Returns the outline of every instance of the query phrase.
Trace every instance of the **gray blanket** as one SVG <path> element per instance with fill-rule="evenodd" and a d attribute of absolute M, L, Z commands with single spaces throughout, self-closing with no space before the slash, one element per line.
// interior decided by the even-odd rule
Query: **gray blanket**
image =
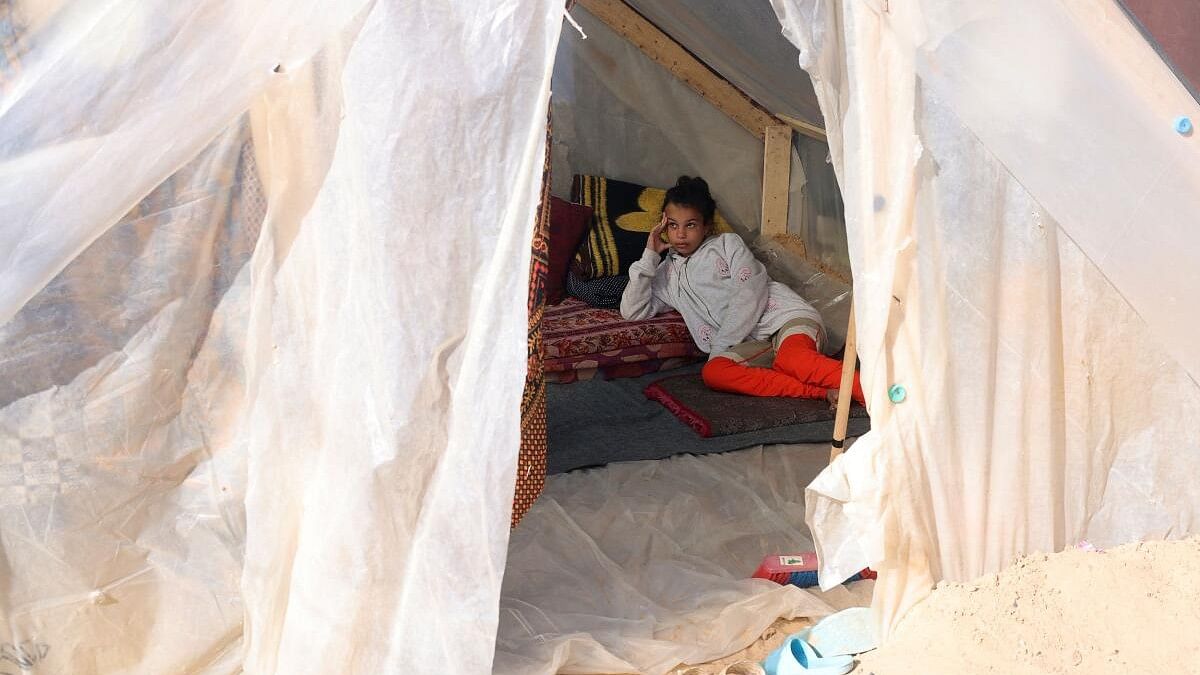
<path fill-rule="evenodd" d="M 709 438 L 703 438 L 656 402 L 648 400 L 643 393 L 644 388 L 654 381 L 677 374 L 699 372 L 700 364 L 664 373 L 654 373 L 638 378 L 584 381 L 565 385 L 549 384 L 547 396 L 548 448 L 548 471 L 552 474 L 615 462 L 663 458 L 680 453 L 705 454 L 775 443 L 822 443 L 832 441 L 832 419 Z M 851 418 L 848 430 L 849 436 L 860 436 L 869 429 L 869 418 Z"/>

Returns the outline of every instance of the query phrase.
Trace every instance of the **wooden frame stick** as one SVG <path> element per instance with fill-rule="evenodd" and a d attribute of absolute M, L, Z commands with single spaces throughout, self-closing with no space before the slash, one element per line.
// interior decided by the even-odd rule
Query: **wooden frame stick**
<path fill-rule="evenodd" d="M 855 318 L 853 301 L 852 300 L 847 330 L 843 366 L 836 412 L 833 440 L 830 455 L 830 464 L 843 452 L 847 432 L 850 409 L 852 402 L 852 392 L 857 358 Z"/>
<path fill-rule="evenodd" d="M 764 155 L 764 167 L 762 187 L 761 220 L 760 233 L 764 236 L 785 235 L 787 231 L 790 188 L 792 137 L 792 127 L 785 125 L 774 125 L 765 128 Z"/>

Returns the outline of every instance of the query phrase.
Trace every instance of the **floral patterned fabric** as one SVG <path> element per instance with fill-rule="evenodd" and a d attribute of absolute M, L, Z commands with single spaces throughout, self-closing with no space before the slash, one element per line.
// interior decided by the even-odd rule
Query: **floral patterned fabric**
<path fill-rule="evenodd" d="M 511 527 L 515 528 L 534 503 L 543 489 L 547 472 L 547 455 L 548 445 L 546 411 L 546 378 L 542 368 L 544 355 L 542 336 L 542 323 L 549 290 L 547 284 L 550 265 L 550 201 L 549 196 L 551 151 L 551 122 L 548 110 L 546 139 L 541 194 L 532 241 L 528 295 L 527 372 L 520 409 L 521 421 L 518 466 L 511 520 Z"/>
<path fill-rule="evenodd" d="M 686 364 L 704 356 L 692 339 L 680 314 L 672 311 L 641 321 L 625 321 L 616 310 L 592 307 L 575 298 L 569 298 L 559 305 L 547 307 L 542 324 L 546 378 L 559 383 L 589 378 L 598 374 L 607 379 L 636 376 Z"/>

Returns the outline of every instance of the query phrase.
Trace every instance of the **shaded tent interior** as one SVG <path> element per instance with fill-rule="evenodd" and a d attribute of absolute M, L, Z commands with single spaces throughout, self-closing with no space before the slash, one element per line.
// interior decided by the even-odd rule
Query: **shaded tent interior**
<path fill-rule="evenodd" d="M 601 672 L 663 672 L 681 661 L 697 662 L 726 655 L 782 615 L 813 616 L 868 602 L 870 581 L 820 594 L 748 579 L 766 554 L 813 550 L 803 519 L 803 488 L 829 460 L 833 419 L 704 439 L 641 391 L 656 379 L 697 372 L 698 365 L 635 377 L 546 384 L 548 467 L 551 475 L 546 492 L 514 530 L 503 590 L 495 673 L 543 673 L 579 669 Z M 841 351 L 850 312 L 849 271 L 842 205 L 810 81 L 796 65 L 798 52 L 780 33 L 775 13 L 766 2 L 738 4 L 584 0 L 570 9 L 582 32 L 563 28 L 552 79 L 550 169 L 552 194 L 570 200 L 574 175 L 591 175 L 654 187 L 667 187 L 681 174 L 705 176 L 722 212 L 775 278 L 788 284 L 820 310 L 829 334 L 827 352 Z M 854 418 L 847 425 L 854 436 L 868 428 L 866 418 Z M 677 623 L 676 635 L 655 637 L 659 625 Z M 527 496 L 538 476 L 523 483 L 520 471 L 517 494 Z M 525 425 L 535 443 L 540 432 L 535 422 Z M 558 308 L 546 307 L 543 329 Z"/>
<path fill-rule="evenodd" d="M 850 311 L 849 270 L 842 205 L 810 80 L 796 65 L 798 52 L 775 28 L 779 22 L 767 2 L 743 4 L 733 9 L 721 3 L 636 3 L 584 1 L 572 9 L 582 31 L 563 31 L 552 81 L 552 193 L 569 200 L 574 175 L 594 175 L 641 185 L 667 187 L 681 174 L 705 176 L 712 187 L 720 209 L 776 279 L 788 284 L 821 311 L 829 336 L 826 352 L 842 350 Z M 575 387 L 549 385 L 550 472 L 618 460 L 658 458 L 676 452 L 713 452 L 752 446 L 767 441 L 821 442 L 832 439 L 833 421 L 717 439 L 700 439 L 653 404 L 638 402 L 638 390 L 658 378 L 650 374 L 633 383 L 592 381 Z M 865 418 L 850 423 L 855 435 L 865 430 Z"/>
<path fill-rule="evenodd" d="M 777 30 L 778 19 L 767 3 L 742 3 L 735 9 L 723 3 L 583 0 L 571 11 L 588 38 L 564 28 L 552 83 L 554 120 L 553 194 L 567 199 L 572 174 L 602 175 L 646 185 L 668 185 L 679 172 L 713 177 L 714 194 L 775 277 L 786 280 L 819 305 L 834 336 L 844 338 L 850 308 L 844 211 L 821 129 L 822 122 L 809 76 L 795 67 L 798 52 Z M 768 123 L 761 137 L 736 120 L 752 117 L 705 79 L 704 68 L 734 84 L 755 109 L 767 113 L 788 134 L 787 191 L 779 189 L 779 160 L 771 160 L 773 139 Z M 611 507 L 618 495 L 633 502 L 635 498 L 621 489 L 637 489 L 616 479 L 601 478 L 622 485 L 603 497 L 587 493 L 585 476 L 562 477 L 552 490 L 553 503 L 580 510 L 584 531 L 590 517 Z M 608 459 L 655 459 L 672 454 L 603 455 L 604 441 L 593 441 L 586 451 L 558 447 L 568 457 L 555 462 L 555 408 L 551 406 L 551 473 L 589 465 L 588 453 Z M 509 593 L 502 604 L 502 625 L 497 664 L 500 672 L 511 672 L 513 654 L 523 648 L 506 620 L 516 614 L 524 626 L 529 614 L 511 603 L 519 593 Z M 559 630 L 551 611 L 539 635 L 560 649 L 542 651 L 545 661 L 576 666 Z M 822 446 L 776 446 L 767 454 L 776 462 L 794 452 L 814 471 L 821 465 Z M 658 375 L 622 385 L 596 385 L 596 397 L 619 401 L 637 397 L 639 389 Z M 518 548 L 530 545 L 537 535 L 516 532 L 512 571 L 533 566 Z M 586 426 L 587 415 L 566 417 L 561 425 L 594 437 L 605 432 L 596 425 Z M 699 75 L 672 47 L 664 45 L 659 29 L 699 62 Z M 564 405 L 591 405 L 586 397 L 563 394 L 576 384 L 558 387 Z M 788 203 L 786 218 L 770 215 L 772 191 Z M 597 627 L 592 637 L 607 646 L 614 637 L 608 628 Z M 692 460 L 678 460 L 652 472 L 660 477 Z M 628 435 L 610 432 L 609 445 L 629 446 Z M 670 496 L 644 483 L 643 489 L 670 505 Z M 653 509 L 645 498 L 637 503 L 651 523 Z M 567 485 L 588 495 L 571 500 L 564 492 Z M 591 500 L 605 505 L 594 512 L 582 504 Z M 722 468 L 736 464 L 738 453 L 731 454 Z M 757 463 L 763 457 L 755 451 L 744 460 Z M 627 646 L 613 651 L 625 655 L 639 650 Z M 1131 17 L 1146 8 L 1132 6 Z M 807 531 L 792 541 L 805 541 Z"/>

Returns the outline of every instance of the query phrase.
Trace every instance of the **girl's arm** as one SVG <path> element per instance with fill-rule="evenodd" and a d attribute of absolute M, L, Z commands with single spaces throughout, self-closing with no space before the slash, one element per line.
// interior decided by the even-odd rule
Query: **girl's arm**
<path fill-rule="evenodd" d="M 660 236 L 666 225 L 666 217 L 665 212 L 658 225 L 653 228 L 649 234 L 646 247 L 641 258 L 630 266 L 629 273 L 630 280 L 623 293 L 620 308 L 621 316 L 627 320 L 639 320 L 649 318 L 671 307 L 654 296 L 654 281 L 658 268 L 662 261 L 661 254 L 668 247 Z"/>
<path fill-rule="evenodd" d="M 671 308 L 654 295 L 654 279 L 661 262 L 661 255 L 647 248 L 643 253 L 642 258 L 632 264 L 629 269 L 629 282 L 625 288 L 621 299 L 620 310 L 622 317 L 627 320 L 638 320 L 650 318 Z"/>
<path fill-rule="evenodd" d="M 753 331 L 765 309 L 768 297 L 768 286 L 770 279 L 765 268 L 753 255 L 739 236 L 734 235 L 723 235 L 730 271 L 729 285 L 731 294 L 725 316 L 721 318 L 721 327 L 710 343 L 710 357 L 718 355 L 746 339 Z"/>

